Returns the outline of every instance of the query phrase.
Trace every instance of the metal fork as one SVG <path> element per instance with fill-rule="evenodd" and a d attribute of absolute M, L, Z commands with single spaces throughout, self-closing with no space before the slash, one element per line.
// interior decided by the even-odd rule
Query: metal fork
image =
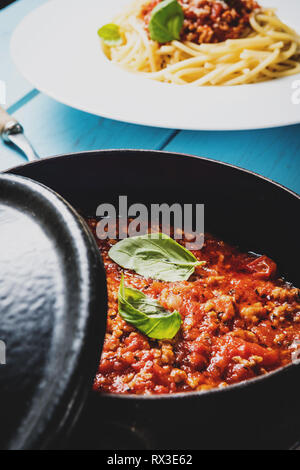
<path fill-rule="evenodd" d="M 0 107 L 0 135 L 5 143 L 15 145 L 25 156 L 28 161 L 34 161 L 40 158 L 29 141 L 24 134 L 24 130 L 21 124 L 14 118 L 7 113 L 4 109 Z"/>

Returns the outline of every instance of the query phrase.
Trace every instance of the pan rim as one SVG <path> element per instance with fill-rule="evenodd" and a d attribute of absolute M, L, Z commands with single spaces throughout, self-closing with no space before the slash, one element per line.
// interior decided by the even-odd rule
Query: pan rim
<path fill-rule="evenodd" d="M 3 174 L 10 173 L 14 173 L 14 170 L 27 166 L 34 166 L 46 161 L 53 161 L 57 159 L 64 158 L 79 157 L 84 155 L 95 156 L 95 157 L 114 153 L 125 153 L 129 154 L 133 152 L 136 153 L 153 155 L 157 157 L 161 155 L 180 158 L 180 157 L 200 160 L 209 163 L 227 167 L 258 178 L 262 181 L 269 183 L 287 192 L 298 199 L 300 199 L 300 194 L 286 187 L 286 186 L 260 174 L 248 169 L 212 158 L 178 152 L 173 152 L 169 151 L 148 149 L 120 148 L 121 149 L 114 148 L 110 149 L 103 149 L 83 151 L 74 152 L 59 154 L 47 157 L 44 157 L 32 162 L 28 162 L 24 161 L 24 163 L 12 167 L 2 172 Z"/>

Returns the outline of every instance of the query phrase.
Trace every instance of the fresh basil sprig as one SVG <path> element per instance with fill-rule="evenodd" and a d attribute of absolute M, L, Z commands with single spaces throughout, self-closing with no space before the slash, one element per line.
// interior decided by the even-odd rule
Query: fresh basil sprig
<path fill-rule="evenodd" d="M 170 282 L 186 280 L 193 274 L 195 267 L 206 263 L 198 261 L 192 253 L 168 236 L 163 233 L 151 233 L 146 235 L 128 238 L 119 242 L 110 249 L 109 254 L 110 258 L 122 267 L 128 269 L 132 270 L 145 277 Z"/>
<path fill-rule="evenodd" d="M 160 3 L 153 9 L 149 25 L 149 30 L 151 39 L 160 43 L 165 43 L 176 39 L 179 40 L 180 38 L 180 33 L 183 25 L 184 19 L 184 15 L 183 10 L 177 0 L 165 0 Z"/>
<path fill-rule="evenodd" d="M 123 41 L 122 37 L 120 33 L 120 29 L 118 25 L 111 23 L 103 26 L 98 30 L 98 34 L 101 39 L 102 39 L 104 43 L 110 46 L 114 46 L 121 45 Z"/>
<path fill-rule="evenodd" d="M 122 275 L 118 296 L 119 312 L 120 316 L 126 321 L 151 338 L 159 340 L 166 339 L 172 339 L 177 333 L 180 328 L 182 320 L 180 315 L 177 311 L 171 312 L 166 310 L 155 300 L 147 296 L 142 292 L 133 288 L 125 287 L 124 282 L 124 276 Z"/>

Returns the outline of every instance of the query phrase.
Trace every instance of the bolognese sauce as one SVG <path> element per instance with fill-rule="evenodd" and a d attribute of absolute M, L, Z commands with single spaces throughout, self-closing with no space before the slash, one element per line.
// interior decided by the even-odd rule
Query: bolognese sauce
<path fill-rule="evenodd" d="M 260 376 L 290 363 L 295 340 L 300 340 L 300 306 L 299 291 L 278 275 L 276 263 L 266 256 L 245 253 L 213 236 L 206 234 L 204 248 L 192 252 L 198 260 L 207 262 L 197 267 L 188 281 L 168 282 L 147 279 L 114 263 L 107 253 L 117 240 L 99 240 L 96 236 L 97 220 L 89 219 L 88 223 L 96 238 L 106 270 L 108 293 L 108 311 L 107 328 L 101 361 L 94 383 L 94 391 L 122 394 L 171 394 L 181 392 L 202 391 L 232 384 Z M 181 328 L 173 340 L 154 340 L 146 336 L 122 319 L 118 312 L 118 291 L 123 273 L 127 286 L 138 289 L 155 300 L 170 311 L 178 311 L 182 318 Z M 184 237 L 180 243 L 185 246 Z"/>
<path fill-rule="evenodd" d="M 228 39 L 237 39 L 244 35 L 249 29 L 249 18 L 251 13 L 260 6 L 253 0 L 230 0 L 226 1 L 212 0 L 178 0 L 182 8 L 185 16 L 183 27 L 181 34 L 181 39 L 199 44 L 204 43 L 216 43 L 224 41 Z M 147 29 L 150 21 L 153 9 L 163 0 L 153 0 L 145 4 L 141 12 L 141 16 L 144 20 Z"/>

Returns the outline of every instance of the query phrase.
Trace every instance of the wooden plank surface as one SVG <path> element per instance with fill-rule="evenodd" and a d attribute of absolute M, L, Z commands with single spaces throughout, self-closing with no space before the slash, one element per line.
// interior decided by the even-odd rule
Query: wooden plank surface
<path fill-rule="evenodd" d="M 192 132 L 185 131 L 178 133 L 166 147 L 166 150 L 193 154 L 207 157 L 224 162 L 233 164 L 246 169 L 253 171 L 276 181 L 299 193 L 300 193 L 300 125 L 272 129 L 249 131 L 227 132 Z"/>
<path fill-rule="evenodd" d="M 114 148 L 162 149 L 172 136 L 175 131 L 141 126 L 112 121 L 88 114 L 63 105 L 43 95 L 39 94 L 19 109 L 14 115 L 22 124 L 28 137 L 41 157 L 87 150 Z M 23 158 L 11 148 L 0 142 L 0 171 L 22 162 Z"/>

